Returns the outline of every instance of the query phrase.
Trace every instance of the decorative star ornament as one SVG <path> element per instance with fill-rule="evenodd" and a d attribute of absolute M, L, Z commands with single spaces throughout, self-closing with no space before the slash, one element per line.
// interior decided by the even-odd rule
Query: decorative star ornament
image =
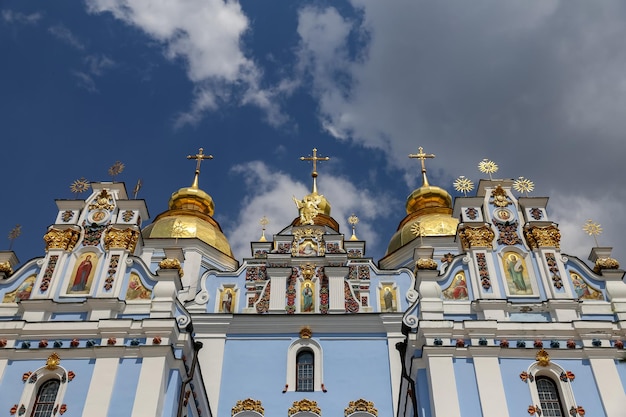
<path fill-rule="evenodd" d="M 74 181 L 70 186 L 70 190 L 77 196 L 77 195 L 86 191 L 89 189 L 89 182 L 83 177 L 81 177 L 81 178 Z"/>
<path fill-rule="evenodd" d="M 598 245 L 597 236 L 601 234 L 604 231 L 599 223 L 595 223 L 592 219 L 588 219 L 585 224 L 584 224 L 582 229 L 589 235 L 594 237 L 594 240 L 597 247 Z"/>
<path fill-rule="evenodd" d="M 527 179 L 522 176 L 521 175 L 518 179 L 513 182 L 513 188 L 520 193 L 528 195 L 528 193 L 533 191 L 534 189 L 534 183 L 531 181 Z"/>
<path fill-rule="evenodd" d="M 464 176 L 459 176 L 454 182 L 453 184 L 456 191 L 458 191 L 463 192 L 465 197 L 467 196 L 467 192 L 472 191 L 474 187 L 474 183 L 469 179 Z"/>
<path fill-rule="evenodd" d="M 358 224 L 359 220 L 359 218 L 354 214 L 353 214 L 348 218 L 348 222 L 352 227 L 352 235 L 350 239 L 351 240 L 358 240 L 355 233 L 356 224 Z"/>
<path fill-rule="evenodd" d="M 125 166 L 122 162 L 118 161 L 117 161 L 108 169 L 108 173 L 114 180 L 117 175 L 118 175 L 124 170 Z"/>
<path fill-rule="evenodd" d="M 259 240 L 260 241 L 264 242 L 267 240 L 265 236 L 265 234 L 266 226 L 270 223 L 269 219 L 265 216 L 263 216 L 259 221 L 259 223 L 262 227 L 262 235 Z"/>
<path fill-rule="evenodd" d="M 21 226 L 20 224 L 16 224 L 14 228 L 10 231 L 8 235 L 8 240 L 9 238 L 10 242 L 9 250 L 12 250 L 13 241 L 18 237 L 21 235 Z"/>
<path fill-rule="evenodd" d="M 490 160 L 486 159 L 484 159 L 479 163 L 478 167 L 480 171 L 480 172 L 489 174 L 490 180 L 494 180 L 492 178 L 492 174 L 498 171 L 498 165 L 494 162 Z"/>

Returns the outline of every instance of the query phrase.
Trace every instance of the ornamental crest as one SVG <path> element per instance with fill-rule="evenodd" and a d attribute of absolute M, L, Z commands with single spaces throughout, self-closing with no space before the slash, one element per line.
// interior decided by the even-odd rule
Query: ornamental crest
<path fill-rule="evenodd" d="M 467 249 L 475 247 L 492 247 L 492 242 L 495 236 L 494 232 L 491 229 L 488 225 L 484 225 L 480 227 L 464 227 L 459 230 L 459 234 L 463 248 Z"/>
<path fill-rule="evenodd" d="M 560 239 L 561 237 L 559 229 L 554 224 L 546 227 L 537 227 L 539 226 L 527 227 L 524 231 L 524 236 L 530 248 L 535 249 L 539 247 L 554 247 L 558 249 L 560 248 Z"/>
<path fill-rule="evenodd" d="M 349 402 L 349 406 L 344 410 L 344 416 L 346 417 L 354 413 L 359 411 L 368 413 L 378 417 L 378 410 L 374 407 L 374 403 L 370 401 L 367 401 L 363 399 L 358 400 Z"/>
<path fill-rule="evenodd" d="M 108 193 L 106 189 L 103 189 L 89 206 L 88 208 L 91 210 L 103 210 L 112 211 L 115 207 L 113 203 L 113 199 L 112 195 Z"/>
<path fill-rule="evenodd" d="M 238 400 L 236 404 L 231 411 L 231 417 L 238 413 L 245 411 L 253 411 L 258 413 L 262 415 L 264 414 L 264 409 L 260 400 L 255 400 L 251 398 L 248 398 L 244 400 Z"/>
<path fill-rule="evenodd" d="M 507 194 L 501 186 L 497 186 L 492 192 L 491 196 L 490 203 L 498 207 L 505 207 L 512 204 L 512 202 L 509 198 Z"/>
<path fill-rule="evenodd" d="M 137 241 L 139 237 L 139 231 L 129 228 L 122 230 L 115 228 L 110 227 L 105 231 L 104 244 L 106 250 L 116 248 L 129 250 L 131 254 L 134 252 Z"/>
<path fill-rule="evenodd" d="M 292 407 L 288 411 L 288 416 L 290 417 L 299 412 L 310 412 L 321 416 L 321 410 L 317 405 L 316 401 L 306 399 L 302 399 L 302 400 L 294 402 Z"/>
<path fill-rule="evenodd" d="M 72 250 L 76 244 L 80 236 L 80 232 L 76 230 L 70 228 L 62 230 L 54 228 L 51 228 L 44 236 L 43 238 L 46 244 L 46 251 L 53 249 Z"/>
<path fill-rule="evenodd" d="M 58 356 L 56 352 L 53 352 L 48 358 L 46 362 L 46 368 L 50 370 L 54 370 L 55 369 L 59 366 L 61 361 L 59 356 Z"/>
<path fill-rule="evenodd" d="M 550 358 L 548 353 L 545 349 L 541 348 L 536 355 L 536 359 L 538 363 L 539 366 L 545 367 L 549 365 L 550 365 Z"/>
<path fill-rule="evenodd" d="M 497 241 L 498 244 L 506 245 L 510 245 L 521 244 L 522 242 L 517 232 L 518 226 L 518 220 L 502 222 L 494 220 L 494 225 L 498 228 L 499 234 Z"/>
<path fill-rule="evenodd" d="M 323 237 L 324 233 L 322 229 L 306 228 L 293 230 L 293 242 L 291 246 L 291 252 L 292 256 L 324 256 L 325 252 L 325 245 Z"/>
<path fill-rule="evenodd" d="M 294 195 L 293 199 L 295 203 L 298 208 L 300 215 L 300 220 L 301 224 L 305 224 L 314 225 L 314 219 L 320 212 L 319 205 L 322 201 L 323 196 L 316 193 L 311 194 L 307 195 L 301 200 L 297 200 Z"/>

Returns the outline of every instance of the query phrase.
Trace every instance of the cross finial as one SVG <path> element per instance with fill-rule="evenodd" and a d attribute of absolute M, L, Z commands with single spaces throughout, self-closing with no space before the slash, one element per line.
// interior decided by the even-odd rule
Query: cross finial
<path fill-rule="evenodd" d="M 301 157 L 299 158 L 303 161 L 312 161 L 313 165 L 312 177 L 313 179 L 313 193 L 317 193 L 316 177 L 318 176 L 317 169 L 317 162 L 320 161 L 327 161 L 331 158 L 327 157 L 318 157 L 317 154 L 317 149 L 313 147 L 313 156 L 305 157 Z"/>
<path fill-rule="evenodd" d="M 213 159 L 213 155 L 207 155 L 203 154 L 203 148 L 199 148 L 199 150 L 198 154 L 194 155 L 189 155 L 188 154 L 187 159 L 193 159 L 197 160 L 197 162 L 194 179 L 192 186 L 192 188 L 198 188 L 198 180 L 200 172 L 200 166 L 202 161 L 206 159 Z"/>
<path fill-rule="evenodd" d="M 428 154 L 424 153 L 423 148 L 419 146 L 418 151 L 420 151 L 416 154 L 409 154 L 409 158 L 421 159 L 421 170 L 422 174 L 423 186 L 429 186 L 428 180 L 427 180 L 425 164 L 425 159 L 430 159 L 435 158 L 435 154 Z"/>

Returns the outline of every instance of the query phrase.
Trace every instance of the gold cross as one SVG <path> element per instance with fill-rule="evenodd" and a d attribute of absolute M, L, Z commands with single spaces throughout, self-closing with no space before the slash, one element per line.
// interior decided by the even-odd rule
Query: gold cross
<path fill-rule="evenodd" d="M 425 159 L 430 159 L 435 158 L 435 154 L 428 154 L 424 153 L 423 148 L 419 146 L 418 151 L 420 151 L 416 154 L 408 154 L 409 158 L 420 159 L 421 161 L 421 169 L 423 182 L 423 186 L 429 186 L 429 184 L 426 175 Z"/>
<path fill-rule="evenodd" d="M 189 155 L 188 154 L 187 159 L 193 159 L 197 160 L 197 162 L 194 179 L 192 186 L 192 188 L 198 188 L 198 179 L 200 171 L 200 166 L 202 161 L 206 159 L 213 159 L 213 155 L 207 155 L 203 154 L 203 148 L 199 148 L 199 150 L 198 154 L 194 155 Z"/>
<path fill-rule="evenodd" d="M 317 149 L 313 147 L 313 156 L 305 157 L 300 157 L 301 161 L 312 161 L 313 165 L 312 178 L 313 176 L 313 193 L 317 193 L 316 178 L 318 176 L 317 169 L 317 162 L 320 161 L 327 161 L 331 158 L 327 157 L 318 157 L 317 154 Z"/>

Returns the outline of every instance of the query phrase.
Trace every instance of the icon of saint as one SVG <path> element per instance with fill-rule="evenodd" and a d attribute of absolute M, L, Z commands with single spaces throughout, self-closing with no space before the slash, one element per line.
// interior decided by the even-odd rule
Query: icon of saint
<path fill-rule="evenodd" d="M 91 261 L 91 255 L 87 255 L 86 257 L 80 264 L 76 271 L 73 282 L 72 286 L 71 291 L 85 291 L 88 279 L 92 269 L 93 265 Z"/>

